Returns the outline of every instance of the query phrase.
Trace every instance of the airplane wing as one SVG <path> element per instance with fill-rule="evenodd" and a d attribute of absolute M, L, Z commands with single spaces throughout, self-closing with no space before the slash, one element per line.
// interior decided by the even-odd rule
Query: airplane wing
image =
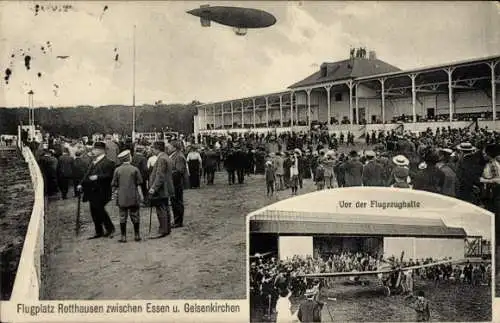
<path fill-rule="evenodd" d="M 405 271 L 414 270 L 422 268 L 426 268 L 440 265 L 444 264 L 455 263 L 463 263 L 467 261 L 466 259 L 456 259 L 454 260 L 450 260 L 435 262 L 427 264 L 421 265 L 416 266 L 404 267 L 397 269 L 390 269 L 390 268 L 372 271 L 350 272 L 344 272 L 324 273 L 310 274 L 298 275 L 299 277 L 314 278 L 344 277 L 354 277 L 376 275 L 381 274 L 385 274 L 400 270 L 401 271 Z"/>
<path fill-rule="evenodd" d="M 256 255 L 251 255 L 250 258 L 259 258 L 264 257 L 268 255 L 275 253 L 271 251 L 272 252 L 267 252 L 262 254 L 258 253 L 254 254 Z"/>

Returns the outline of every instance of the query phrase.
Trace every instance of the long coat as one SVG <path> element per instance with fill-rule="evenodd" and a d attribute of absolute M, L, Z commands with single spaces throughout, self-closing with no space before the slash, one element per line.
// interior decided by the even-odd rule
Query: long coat
<path fill-rule="evenodd" d="M 153 199 L 161 199 L 168 198 L 174 195 L 174 187 L 172 173 L 173 166 L 171 160 L 166 153 L 162 152 L 158 156 L 157 160 L 151 172 L 149 180 L 149 189 L 155 190 L 151 197 Z"/>
<path fill-rule="evenodd" d="M 110 160 L 107 157 L 103 157 L 99 162 L 90 164 L 87 176 L 83 180 L 82 184 L 84 195 L 83 200 L 98 204 L 107 204 L 111 199 L 112 194 L 111 183 L 113 176 L 115 167 L 115 163 Z M 91 181 L 89 177 L 97 174 L 97 180 Z"/>
<path fill-rule="evenodd" d="M 364 167 L 362 176 L 363 180 L 363 185 L 366 186 L 384 186 L 383 173 L 383 169 L 382 165 L 378 162 L 374 160 L 373 161 L 369 161 Z"/>

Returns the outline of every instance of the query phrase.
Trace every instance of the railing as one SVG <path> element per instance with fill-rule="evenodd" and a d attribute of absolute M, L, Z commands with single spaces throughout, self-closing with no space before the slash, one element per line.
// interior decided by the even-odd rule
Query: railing
<path fill-rule="evenodd" d="M 40 169 L 31 150 L 27 147 L 19 146 L 23 156 L 28 165 L 32 181 L 34 194 L 34 203 L 23 247 L 11 296 L 11 301 L 15 300 L 22 301 L 34 301 L 39 300 L 41 285 L 41 258 L 44 252 L 44 217 L 45 213 L 44 196 L 44 183 L 42 174 Z"/>

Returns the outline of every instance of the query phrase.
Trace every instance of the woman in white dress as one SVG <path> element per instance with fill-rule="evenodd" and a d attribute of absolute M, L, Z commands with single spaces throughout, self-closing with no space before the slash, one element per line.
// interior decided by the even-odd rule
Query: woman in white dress
<path fill-rule="evenodd" d="M 291 291 L 285 290 L 287 291 L 282 291 L 277 301 L 276 308 L 277 315 L 276 318 L 276 323 L 290 323 L 294 321 L 295 321 L 293 314 L 292 316 L 291 306 L 292 306 L 290 301 L 289 298 L 292 294 Z"/>

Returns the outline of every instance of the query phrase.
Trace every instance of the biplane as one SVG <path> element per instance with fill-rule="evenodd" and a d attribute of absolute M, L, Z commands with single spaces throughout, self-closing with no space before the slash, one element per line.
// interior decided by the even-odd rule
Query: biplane
<path fill-rule="evenodd" d="M 353 282 L 357 282 L 362 286 L 366 286 L 365 282 L 361 280 L 362 277 L 375 276 L 378 282 L 383 288 L 385 296 L 397 295 L 402 293 L 404 290 L 401 283 L 402 283 L 403 279 L 412 279 L 411 275 L 405 275 L 413 271 L 452 263 L 463 263 L 467 261 L 463 259 L 449 260 L 440 261 L 431 263 L 404 267 L 401 266 L 404 254 L 403 252 L 399 261 L 399 263 L 395 262 L 385 261 L 377 270 L 369 271 L 343 272 L 308 274 L 298 275 L 298 277 L 303 277 L 307 279 L 320 279 L 340 277 L 345 277 L 350 278 Z"/>

